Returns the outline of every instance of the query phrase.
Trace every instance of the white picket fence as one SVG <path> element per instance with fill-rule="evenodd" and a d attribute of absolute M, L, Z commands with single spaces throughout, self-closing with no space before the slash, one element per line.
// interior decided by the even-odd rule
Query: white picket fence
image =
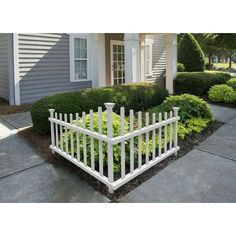
<path fill-rule="evenodd" d="M 49 109 L 50 115 L 49 120 L 51 124 L 51 143 L 50 147 L 53 153 L 56 152 L 82 169 L 108 186 L 109 192 L 112 192 L 172 154 L 176 154 L 179 149 L 178 142 L 178 121 L 180 118 L 178 114 L 179 107 L 173 107 L 173 112 L 160 114 L 157 120 L 155 112 L 152 115 L 152 122 L 150 123 L 149 113 L 146 113 L 144 118 L 142 112 L 138 112 L 136 117 L 133 110 L 129 110 L 129 118 L 125 117 L 125 110 L 123 106 L 120 110 L 120 135 L 115 136 L 113 130 L 113 111 L 114 103 L 105 103 L 106 113 L 102 113 L 102 108 L 98 107 L 97 118 L 97 124 L 94 123 L 94 114 L 92 109 L 88 115 L 83 111 L 81 119 L 78 114 L 57 114 L 54 109 Z M 107 133 L 103 134 L 103 127 L 104 123 L 103 119 L 106 114 L 107 122 Z M 117 165 L 117 158 L 120 163 L 120 167 L 118 171 L 114 171 L 114 161 Z M 94 130 L 94 125 L 98 125 L 97 130 Z M 86 123 L 89 115 L 89 125 Z M 128 119 L 128 130 L 127 127 L 127 119 Z M 106 161 L 104 158 L 106 155 Z"/>

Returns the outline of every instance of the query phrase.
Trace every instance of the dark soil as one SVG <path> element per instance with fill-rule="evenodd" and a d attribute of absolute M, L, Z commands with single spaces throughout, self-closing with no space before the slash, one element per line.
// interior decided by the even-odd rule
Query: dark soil
<path fill-rule="evenodd" d="M 18 113 L 23 112 L 30 111 L 30 110 L 32 106 L 33 105 L 28 104 L 20 105 L 14 106 L 16 105 L 9 105 L 8 101 L 4 100 L 6 99 L 0 98 L 0 115 L 5 115 L 14 113 Z"/>
<path fill-rule="evenodd" d="M 160 171 L 172 162 L 180 158 L 186 154 L 190 151 L 201 142 L 203 141 L 224 124 L 220 122 L 214 121 L 209 124 L 207 128 L 206 127 L 200 135 L 195 133 L 191 134 L 184 140 L 179 139 L 179 143 L 180 149 L 177 156 L 173 155 L 169 157 L 164 160 L 137 177 L 132 180 L 128 183 L 124 185 L 114 192 L 114 194 L 109 194 L 107 187 L 102 183 L 65 159 L 61 157 L 57 154 L 52 154 L 49 148 L 50 142 L 50 136 L 42 136 L 38 134 L 31 128 L 26 129 L 21 131 L 19 134 L 28 141 L 28 142 L 46 161 L 51 163 L 56 166 L 60 166 L 60 168 L 63 168 L 68 171 L 73 171 L 77 174 L 83 179 L 91 186 L 95 189 L 109 198 L 114 202 L 144 182 Z"/>

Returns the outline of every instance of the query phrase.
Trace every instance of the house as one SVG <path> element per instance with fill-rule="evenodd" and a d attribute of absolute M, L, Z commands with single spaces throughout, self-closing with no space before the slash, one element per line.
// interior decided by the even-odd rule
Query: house
<path fill-rule="evenodd" d="M 121 84 L 126 83 L 148 81 L 152 82 L 156 81 L 161 84 L 165 84 L 170 93 L 173 93 L 173 78 L 176 76 L 177 46 L 176 34 L 118 33 L 92 33 L 84 34 L 74 33 L 68 34 L 62 33 L 24 34 L 0 33 L 0 96 L 8 100 L 11 105 L 16 105 L 32 103 L 45 96 L 68 91 L 72 91 L 87 88 Z M 166 74 L 166 80 L 162 74 Z"/>

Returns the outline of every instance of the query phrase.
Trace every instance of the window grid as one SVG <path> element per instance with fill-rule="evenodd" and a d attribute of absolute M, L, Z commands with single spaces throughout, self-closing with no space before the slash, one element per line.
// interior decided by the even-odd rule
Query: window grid
<path fill-rule="evenodd" d="M 125 82 L 125 60 L 124 45 L 113 45 L 113 77 L 114 85 L 124 84 Z"/>

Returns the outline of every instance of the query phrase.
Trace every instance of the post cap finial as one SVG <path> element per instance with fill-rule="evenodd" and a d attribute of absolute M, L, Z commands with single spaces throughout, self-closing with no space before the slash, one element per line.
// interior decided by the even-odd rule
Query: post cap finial
<path fill-rule="evenodd" d="M 104 103 L 105 107 L 108 108 L 113 108 L 115 104 L 116 103 Z"/>
<path fill-rule="evenodd" d="M 51 113 L 54 113 L 55 111 L 55 109 L 49 109 L 50 114 Z"/>
<path fill-rule="evenodd" d="M 180 108 L 178 107 L 173 107 L 174 112 L 175 111 L 179 111 Z"/>

